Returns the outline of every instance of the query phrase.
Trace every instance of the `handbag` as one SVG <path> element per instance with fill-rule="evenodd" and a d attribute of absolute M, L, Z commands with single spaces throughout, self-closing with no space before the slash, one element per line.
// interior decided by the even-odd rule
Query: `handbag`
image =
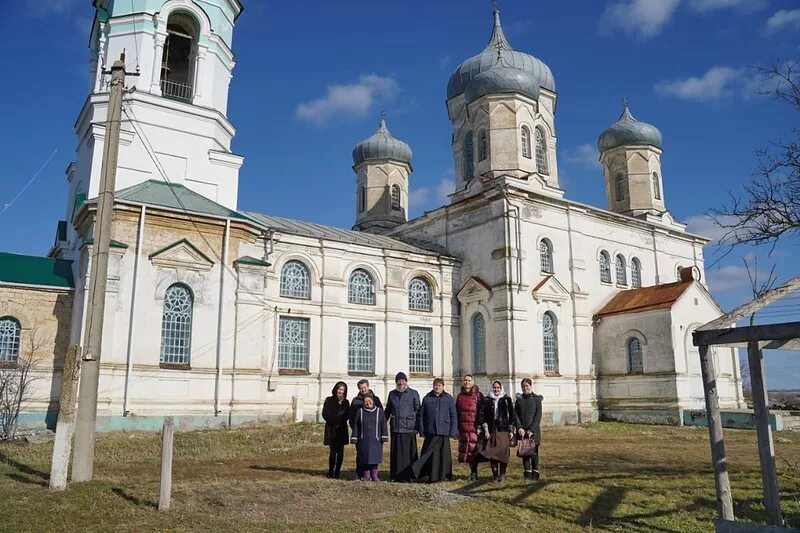
<path fill-rule="evenodd" d="M 517 451 L 517 456 L 521 458 L 533 457 L 536 453 L 536 446 L 533 438 L 528 438 L 526 439 L 519 439 L 519 445 Z"/>
<path fill-rule="evenodd" d="M 509 447 L 513 448 L 517 446 L 519 441 L 517 436 L 514 432 L 509 438 Z"/>

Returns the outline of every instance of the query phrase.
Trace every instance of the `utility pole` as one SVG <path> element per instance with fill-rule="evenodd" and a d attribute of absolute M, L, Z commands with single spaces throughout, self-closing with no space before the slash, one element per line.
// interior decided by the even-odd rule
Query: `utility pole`
<path fill-rule="evenodd" d="M 88 481 L 92 479 L 100 363 L 105 305 L 110 242 L 122 112 L 122 98 L 125 85 L 125 52 L 112 65 L 109 97 L 105 130 L 105 136 L 97 210 L 94 223 L 92 252 L 90 266 L 88 310 L 86 321 L 86 347 L 81 368 L 75 436 L 75 447 L 72 469 L 72 482 Z"/>

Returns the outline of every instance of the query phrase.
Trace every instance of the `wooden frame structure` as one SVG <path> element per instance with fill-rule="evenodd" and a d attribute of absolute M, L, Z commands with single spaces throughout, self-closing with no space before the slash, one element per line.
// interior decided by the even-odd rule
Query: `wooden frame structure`
<path fill-rule="evenodd" d="M 800 288 L 800 276 L 796 276 L 778 287 L 767 292 L 750 302 L 698 328 L 693 335 L 693 342 L 699 349 L 715 482 L 717 505 L 720 519 L 717 523 L 717 531 L 731 531 L 735 520 L 727 466 L 727 462 L 716 380 L 716 371 L 713 358 L 709 356 L 709 347 L 714 346 L 747 348 L 754 407 L 766 518 L 768 526 L 762 531 L 776 531 L 783 523 L 781 512 L 773 442 L 767 403 L 767 391 L 763 365 L 763 349 L 800 349 L 800 322 L 741 327 L 729 326 L 786 295 Z"/>

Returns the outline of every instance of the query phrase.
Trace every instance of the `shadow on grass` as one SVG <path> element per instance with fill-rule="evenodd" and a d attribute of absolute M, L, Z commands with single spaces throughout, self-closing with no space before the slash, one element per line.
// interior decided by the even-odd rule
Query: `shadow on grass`
<path fill-rule="evenodd" d="M 597 496 L 589 507 L 581 515 L 577 521 L 578 524 L 583 526 L 608 524 L 612 519 L 612 515 L 616 509 L 620 504 L 628 491 L 626 488 L 612 486 L 606 488 Z"/>
<path fill-rule="evenodd" d="M 273 472 L 277 472 L 306 475 L 314 477 L 326 478 L 327 470 L 322 469 L 304 468 L 284 466 L 273 466 L 251 465 L 250 468 L 254 470 Z M 356 479 L 356 472 L 350 471 L 342 470 L 340 480 L 352 480 Z"/>
<path fill-rule="evenodd" d="M 134 496 L 127 493 L 120 487 L 112 488 L 112 492 L 116 495 L 125 500 L 137 506 L 148 507 L 152 508 L 157 509 L 157 504 L 151 501 L 146 501 Z"/>
<path fill-rule="evenodd" d="M 7 477 L 19 483 L 29 484 L 44 487 L 48 487 L 48 482 L 43 480 L 36 480 L 29 478 L 29 477 L 14 473 L 5 474 Z"/>
<path fill-rule="evenodd" d="M 16 469 L 21 473 L 41 478 L 46 481 L 49 480 L 49 474 L 45 472 L 35 469 L 23 463 L 18 462 L 5 452 L 0 451 L 0 462 L 8 465 Z"/>

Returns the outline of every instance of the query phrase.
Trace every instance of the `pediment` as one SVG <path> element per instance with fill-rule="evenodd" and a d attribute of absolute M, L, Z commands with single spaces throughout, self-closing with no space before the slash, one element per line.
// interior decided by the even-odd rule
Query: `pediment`
<path fill-rule="evenodd" d="M 149 258 L 154 265 L 164 267 L 206 271 L 211 269 L 215 263 L 186 239 L 182 239 L 151 254 Z"/>
<path fill-rule="evenodd" d="M 555 276 L 550 275 L 543 278 L 533 290 L 533 297 L 538 302 L 553 302 L 559 305 L 568 299 L 569 299 L 569 291 L 557 280 Z"/>
<path fill-rule="evenodd" d="M 492 292 L 490 286 L 478 277 L 472 276 L 467 281 L 460 290 L 457 295 L 459 302 L 464 303 L 476 301 L 487 301 L 491 296 Z"/>

